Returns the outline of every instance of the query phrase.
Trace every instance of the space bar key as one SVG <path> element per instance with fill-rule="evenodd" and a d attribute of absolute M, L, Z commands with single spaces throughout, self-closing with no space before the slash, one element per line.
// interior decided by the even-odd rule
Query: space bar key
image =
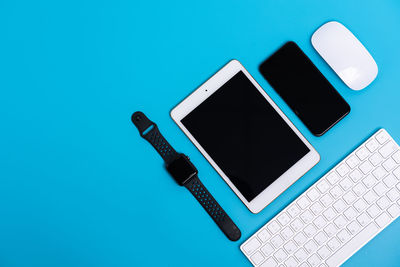
<path fill-rule="evenodd" d="M 378 228 L 374 223 L 371 223 L 355 236 L 347 243 L 332 255 L 331 256 L 330 258 L 326 260 L 326 264 L 331 267 L 338 266 L 343 263 L 346 259 L 352 255 L 361 247 L 372 237 L 377 233 L 379 229 Z"/>

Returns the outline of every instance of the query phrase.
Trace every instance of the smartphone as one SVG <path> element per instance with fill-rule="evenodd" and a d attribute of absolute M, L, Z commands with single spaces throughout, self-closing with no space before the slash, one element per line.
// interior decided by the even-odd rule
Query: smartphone
<path fill-rule="evenodd" d="M 259 68 L 260 72 L 273 88 L 295 113 L 312 133 L 316 136 L 321 136 L 347 115 L 350 111 L 350 106 L 329 82 L 299 47 L 293 42 L 287 42 L 271 56 L 262 63 Z"/>

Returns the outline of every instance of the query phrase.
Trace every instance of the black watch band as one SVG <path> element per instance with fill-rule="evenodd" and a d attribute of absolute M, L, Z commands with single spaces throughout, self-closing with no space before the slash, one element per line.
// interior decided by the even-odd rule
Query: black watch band
<path fill-rule="evenodd" d="M 186 183 L 185 186 L 193 195 L 203 207 L 212 218 L 214 221 L 229 239 L 233 241 L 237 241 L 241 237 L 241 233 L 239 229 L 218 203 L 208 191 L 197 176 L 194 176 L 191 180 Z"/>
<path fill-rule="evenodd" d="M 165 139 L 161 134 L 156 124 L 148 119 L 142 112 L 135 112 L 132 116 L 132 121 L 139 131 L 140 135 L 150 143 L 156 150 L 168 165 L 178 154 L 172 147 Z"/>
<path fill-rule="evenodd" d="M 212 196 L 198 178 L 196 169 L 196 173 L 184 181 L 176 181 L 187 188 L 193 195 L 212 218 L 214 221 L 228 238 L 232 241 L 236 241 L 241 237 L 241 233 L 239 229 L 218 203 Z M 132 116 L 132 121 L 139 131 L 140 135 L 150 143 L 157 151 L 164 160 L 167 166 L 174 163 L 179 158 L 184 158 L 191 167 L 196 168 L 190 163 L 188 158 L 182 154 L 176 152 L 161 134 L 156 124 L 148 119 L 142 112 L 135 112 Z"/>

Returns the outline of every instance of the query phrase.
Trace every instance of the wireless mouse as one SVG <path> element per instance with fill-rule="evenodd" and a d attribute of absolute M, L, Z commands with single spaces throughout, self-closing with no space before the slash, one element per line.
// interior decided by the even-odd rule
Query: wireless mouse
<path fill-rule="evenodd" d="M 361 43 L 345 26 L 340 23 L 335 21 L 331 21 L 321 26 L 312 36 L 311 41 L 314 48 L 343 81 L 347 86 L 354 90 L 362 90 L 372 82 L 376 77 L 378 73 L 378 68 L 375 61 L 365 47 Z"/>

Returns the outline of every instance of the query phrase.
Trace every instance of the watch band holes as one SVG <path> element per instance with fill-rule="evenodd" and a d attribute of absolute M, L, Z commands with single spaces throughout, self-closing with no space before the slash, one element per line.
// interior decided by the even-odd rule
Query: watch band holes
<path fill-rule="evenodd" d="M 214 221 L 218 223 L 222 222 L 225 218 L 225 215 L 223 211 L 218 204 L 214 199 L 203 186 L 199 181 L 195 179 L 188 187 L 188 188 L 193 194 L 207 212 L 213 219 Z"/>

